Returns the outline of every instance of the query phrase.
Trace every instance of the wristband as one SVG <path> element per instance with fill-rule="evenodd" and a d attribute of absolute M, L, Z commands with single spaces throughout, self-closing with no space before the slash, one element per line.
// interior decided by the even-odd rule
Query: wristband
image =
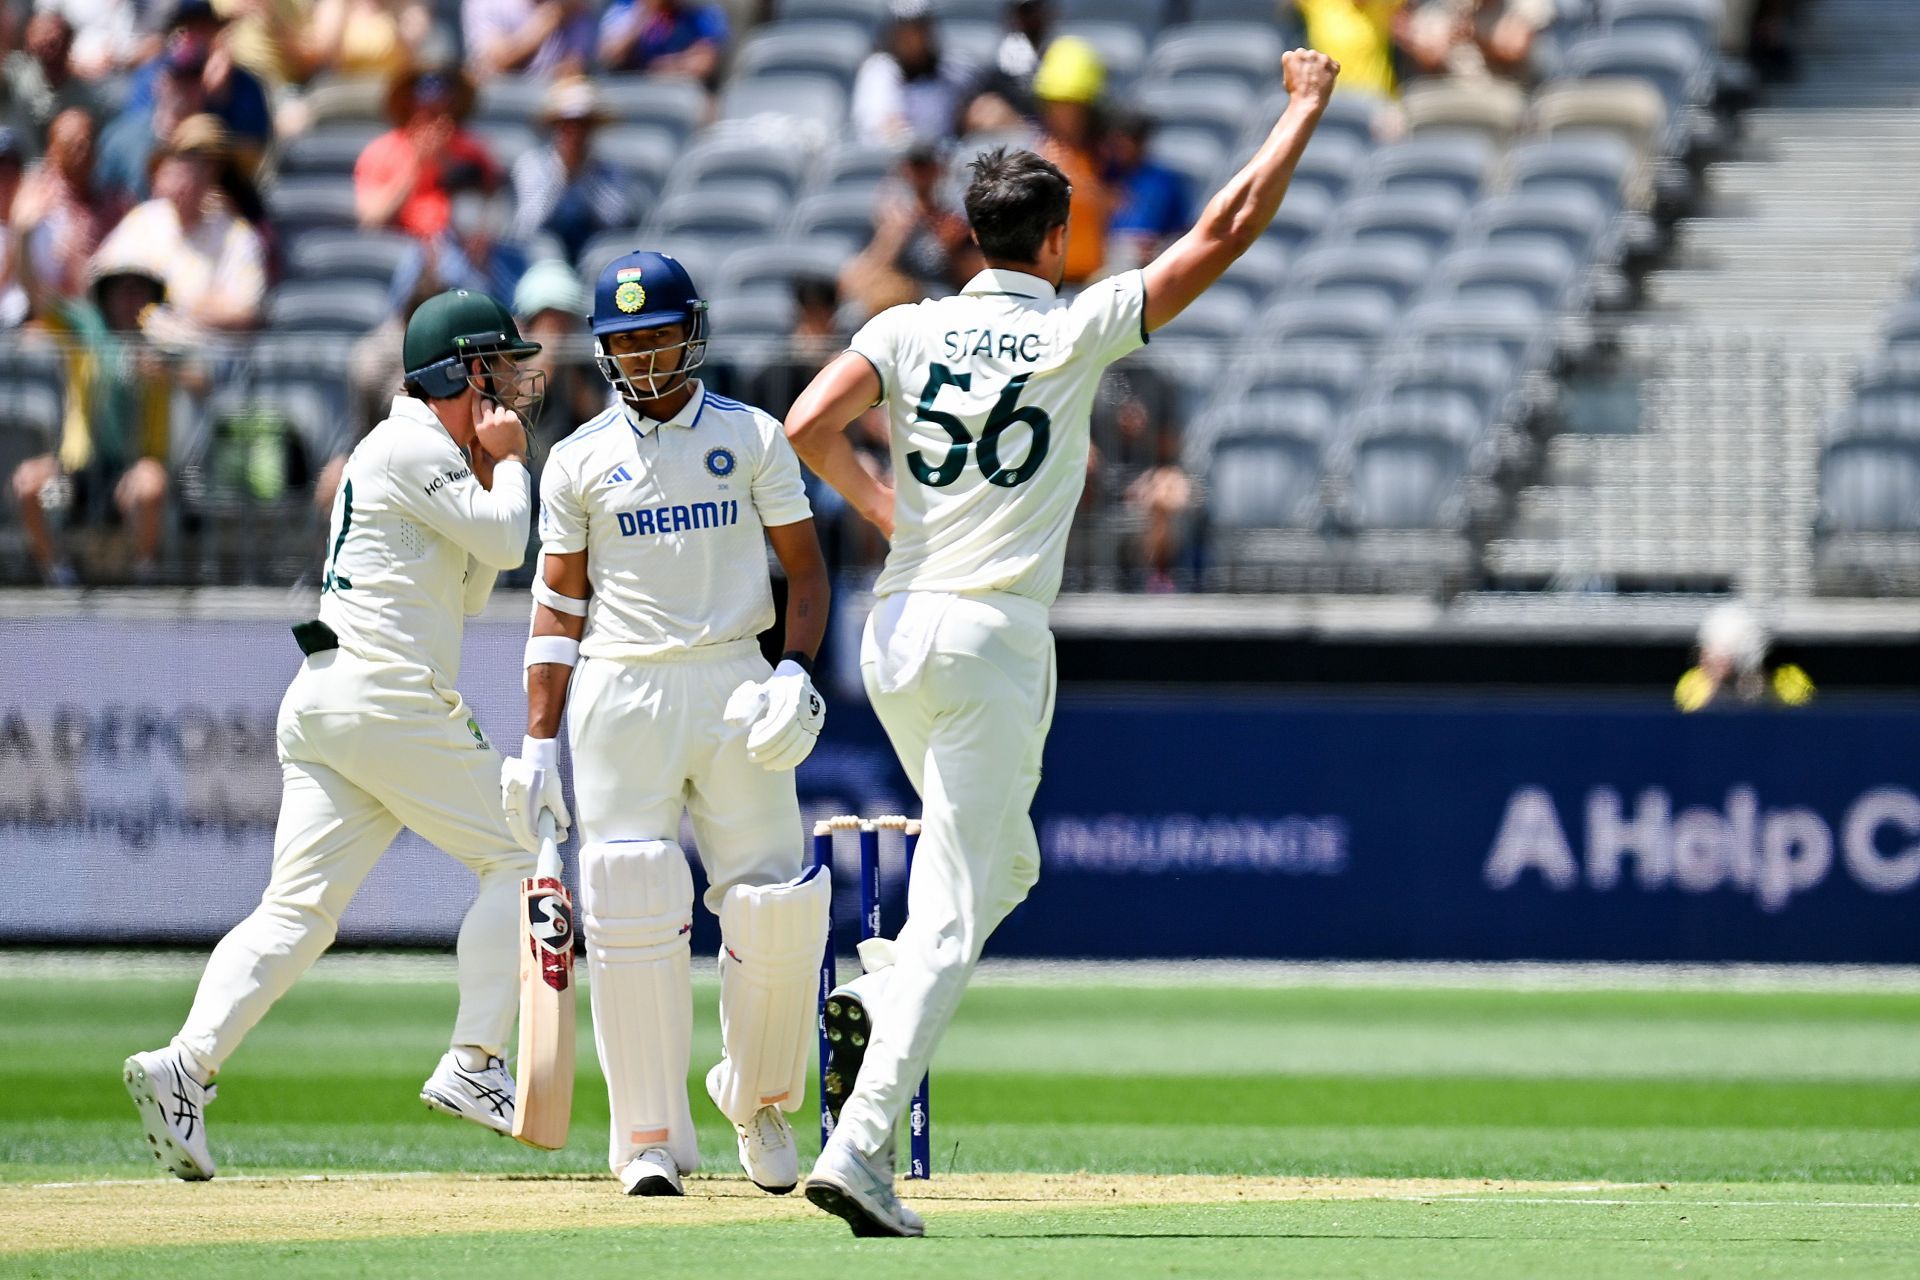
<path fill-rule="evenodd" d="M 815 675 L 813 659 L 802 652 L 797 650 L 791 650 L 782 654 L 781 662 L 792 662 L 803 670 L 811 681 Z"/>
<path fill-rule="evenodd" d="M 541 739 L 527 736 L 523 738 L 521 758 L 526 763 L 550 772 L 557 769 L 558 761 L 557 738 L 549 738 Z"/>
<path fill-rule="evenodd" d="M 544 664 L 552 664 L 570 667 L 578 665 L 579 641 L 563 636 L 530 636 L 525 648 L 524 666 L 529 667 Z"/>

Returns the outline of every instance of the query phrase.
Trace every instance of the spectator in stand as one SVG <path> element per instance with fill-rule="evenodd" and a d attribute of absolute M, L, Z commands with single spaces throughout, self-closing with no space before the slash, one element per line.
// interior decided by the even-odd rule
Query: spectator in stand
<path fill-rule="evenodd" d="M 1104 67 L 1094 48 L 1076 37 L 1064 36 L 1051 42 L 1033 79 L 1033 92 L 1040 110 L 1041 136 L 1035 150 L 1060 168 L 1070 184 L 1070 216 L 1072 231 L 1067 244 L 1064 284 L 1081 285 L 1094 278 L 1104 265 L 1113 198 L 1104 182 L 1101 152 L 1102 133 L 1097 104 L 1105 83 Z"/>
<path fill-rule="evenodd" d="M 152 161 L 159 139 L 169 137 L 182 121 L 201 112 L 205 103 L 202 59 L 193 48 L 183 45 L 170 49 L 164 56 L 162 73 L 156 77 L 148 103 L 140 107 L 130 106 L 101 132 L 95 164 L 95 184 L 116 219 L 133 205 L 148 198 Z"/>
<path fill-rule="evenodd" d="M 524 152 L 512 166 L 511 177 L 516 206 L 512 237 L 525 244 L 543 232 L 557 237 L 570 261 L 576 258 L 589 239 L 606 230 L 633 226 L 639 219 L 631 186 L 618 169 L 591 156 L 592 133 L 605 121 L 591 81 L 581 76 L 558 80 L 550 90 L 540 119 L 550 135 L 547 145 Z"/>
<path fill-rule="evenodd" d="M 219 118 L 232 142 L 234 162 L 251 175 L 273 141 L 272 120 L 267 93 L 261 81 L 237 62 L 227 42 L 224 21 L 208 0 L 180 0 L 172 14 L 161 53 L 141 67 L 132 78 L 123 114 L 144 111 L 155 103 L 159 80 L 185 66 L 198 69 L 203 97 L 198 109 Z"/>
<path fill-rule="evenodd" d="M 1180 464 L 1179 397 L 1174 387 L 1148 363 L 1128 359 L 1109 367 L 1097 390 L 1090 423 L 1089 498 L 1094 501 L 1118 502 L 1139 520 L 1140 534 L 1136 552 L 1148 592 L 1175 590 L 1174 572 L 1183 549 L 1185 516 L 1192 504 L 1193 485 Z"/>
<path fill-rule="evenodd" d="M 387 114 L 395 127 L 370 142 L 355 164 L 354 179 L 357 214 L 362 227 L 396 227 L 424 240 L 438 235 L 448 226 L 451 189 L 479 187 L 490 191 L 499 185 L 498 169 L 483 143 L 460 127 L 472 104 L 473 86 L 458 72 L 409 72 L 396 78 L 387 95 Z"/>
<path fill-rule="evenodd" d="M 405 71 L 431 31 L 431 12 L 423 0 L 317 0 L 298 44 L 300 63 L 308 76 L 325 72 L 350 76 L 377 76 L 389 79 Z"/>
<path fill-rule="evenodd" d="M 16 131 L 0 126 L 0 219 L 4 219 L 4 226 L 0 226 L 0 329 L 13 330 L 26 320 L 30 311 L 29 297 L 21 278 L 22 274 L 18 260 L 28 252 L 28 229 L 22 225 L 21 211 L 16 198 L 22 187 L 23 158 Z"/>
<path fill-rule="evenodd" d="M 1044 52 L 1051 44 L 1054 14 L 1050 0 L 1011 0 L 1004 14 L 1008 30 L 996 49 L 994 64 L 984 69 L 971 89 L 972 99 L 966 107 L 962 126 L 964 132 L 998 132 L 1014 129 L 1034 117 L 1036 108 L 1030 88 Z"/>
<path fill-rule="evenodd" d="M 90 262 L 115 212 L 96 190 L 93 177 L 93 121 L 83 109 L 69 108 L 51 122 L 46 157 L 28 176 L 11 204 L 17 251 L 31 256 L 33 276 L 39 295 L 34 300 L 35 310 L 44 313 L 54 300 L 80 299 L 91 281 Z"/>
<path fill-rule="evenodd" d="M 899 144 L 914 141 L 947 142 L 953 138 L 970 79 L 970 69 L 941 50 L 929 0 L 894 0 L 880 47 L 862 63 L 852 89 L 851 119 L 859 141 L 874 144 Z"/>
<path fill-rule="evenodd" d="M 105 239 L 95 259 L 108 263 L 147 263 L 166 284 L 166 305 L 142 327 L 158 341 L 190 347 L 210 331 L 246 331 L 257 326 L 266 288 L 264 243 L 254 226 L 235 212 L 223 186 L 223 168 L 232 164 L 231 144 L 219 119 L 201 114 L 182 121 L 154 168 L 153 198 L 133 208 Z"/>
<path fill-rule="evenodd" d="M 312 0 L 213 0 L 218 11 L 228 23 L 223 39 L 235 62 L 262 83 L 272 97 L 290 84 L 302 82 L 310 76 L 302 48 Z"/>
<path fill-rule="evenodd" d="M 593 5 L 587 0 L 464 0 L 461 11 L 467 57 L 477 75 L 522 74 L 544 77 L 586 72 L 594 54 L 597 29 Z"/>
<path fill-rule="evenodd" d="M 511 304 L 524 337 L 541 345 L 540 353 L 522 362 L 521 368 L 546 374 L 547 391 L 534 434 L 543 446 L 555 443 L 608 406 L 608 386 L 587 358 L 586 314 L 591 308 L 591 297 L 575 272 L 564 262 L 548 258 L 531 266 L 516 287 Z"/>
<path fill-rule="evenodd" d="M 817 373 L 844 347 L 846 335 L 837 323 L 840 296 L 836 282 L 828 278 L 797 277 L 793 282 L 794 322 L 784 351 L 754 378 L 752 402 L 781 418 Z"/>
<path fill-rule="evenodd" d="M 602 15 L 599 27 L 599 60 L 604 69 L 686 77 L 713 86 L 731 35 L 725 13 L 717 4 L 676 0 L 612 0 Z"/>
<path fill-rule="evenodd" d="M 842 271 L 839 284 L 846 295 L 857 300 L 867 314 L 877 314 L 887 308 L 956 290 L 979 269 L 980 259 L 963 212 L 953 204 L 947 192 L 941 153 L 929 143 L 917 143 L 902 157 L 895 178 L 883 184 L 877 194 L 874 238 Z"/>
<path fill-rule="evenodd" d="M 1746 604 L 1737 601 L 1717 605 L 1705 613 L 1697 634 L 1699 662 L 1680 677 L 1674 695 L 1677 708 L 1686 713 L 1765 706 L 1798 708 L 1812 701 L 1816 690 L 1808 674 L 1796 664 L 1782 663 L 1769 672 L 1766 665 L 1772 639 L 1758 615 Z"/>
<path fill-rule="evenodd" d="M 1340 87 L 1391 97 L 1397 96 L 1396 47 L 1404 37 L 1406 0 L 1290 0 L 1304 31 L 1306 46 L 1326 53 L 1341 64 Z"/>
<path fill-rule="evenodd" d="M 1106 181 L 1115 201 L 1108 231 L 1120 269 L 1143 266 L 1192 225 L 1192 206 L 1185 176 L 1148 158 L 1148 146 L 1154 126 L 1151 118 L 1141 112 L 1129 109 L 1116 112 L 1106 139 Z"/>
<path fill-rule="evenodd" d="M 412 298 L 458 288 L 484 293 L 509 306 L 530 262 L 525 248 L 506 239 L 511 221 L 511 209 L 505 197 L 475 189 L 456 192 L 451 199 L 448 224 L 439 234 L 415 246 L 397 266 L 390 295 L 393 312 L 401 312 Z M 427 289 L 422 277 L 430 278 L 433 286 Z"/>
<path fill-rule="evenodd" d="M 143 257 L 123 262 L 102 258 L 97 264 L 88 299 L 57 302 L 46 318 L 50 328 L 66 337 L 68 378 L 65 416 L 57 453 L 28 459 L 13 472 L 12 486 L 30 551 L 46 583 L 67 587 L 79 582 L 75 569 L 54 541 L 47 517 L 48 510 L 66 510 L 68 526 L 119 519 L 133 530 L 133 579 L 144 582 L 153 578 L 169 485 L 166 465 L 172 381 L 168 366 L 142 331 L 165 297 L 165 285 Z"/>
<path fill-rule="evenodd" d="M 94 86 L 74 73 L 72 63 L 73 30 L 66 19 L 57 12 L 42 10 L 29 19 L 24 34 L 24 47 L 6 56 L 4 67 L 5 90 L 17 122 L 31 129 L 33 143 L 43 142 L 53 118 L 65 110 L 78 108 L 96 120 L 103 114 L 103 102 Z"/>
<path fill-rule="evenodd" d="M 1396 19 L 1397 38 L 1418 74 L 1501 80 L 1527 85 L 1538 76 L 1532 58 L 1537 35 L 1555 18 L 1554 0 L 1425 0 L 1418 7 L 1403 11 Z"/>
<path fill-rule="evenodd" d="M 61 15 L 73 33 L 72 63 L 74 74 L 88 82 L 135 67 L 152 56 L 151 37 L 140 21 L 143 5 L 136 0 L 35 0 L 34 9 Z"/>

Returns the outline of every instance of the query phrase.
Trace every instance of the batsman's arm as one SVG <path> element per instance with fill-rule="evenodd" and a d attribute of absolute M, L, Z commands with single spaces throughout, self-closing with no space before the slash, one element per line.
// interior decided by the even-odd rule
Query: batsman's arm
<path fill-rule="evenodd" d="M 767 528 L 767 535 L 788 581 L 783 653 L 801 653 L 809 663 L 816 657 L 824 635 L 830 600 L 829 577 L 813 521 L 807 520 Z"/>
<path fill-rule="evenodd" d="M 893 530 L 894 491 L 866 468 L 845 433 L 848 425 L 879 401 L 882 393 L 880 377 L 870 360 L 850 350 L 841 354 L 817 375 L 793 405 L 785 422 L 785 434 L 802 460 L 850 503 L 866 519 L 890 538 Z"/>
<path fill-rule="evenodd" d="M 1144 269 L 1146 330 L 1154 331 L 1169 323 L 1206 290 L 1263 234 L 1279 207 L 1294 170 L 1327 104 L 1340 66 L 1322 53 L 1298 48 L 1283 55 L 1283 71 L 1290 100 L 1279 121 L 1248 163 L 1210 200 L 1196 225 Z"/>
<path fill-rule="evenodd" d="M 543 636 L 578 642 L 584 634 L 586 623 L 584 613 L 574 614 L 575 601 L 582 609 L 590 592 L 586 551 L 565 554 L 545 553 L 539 582 L 548 589 L 543 592 L 536 587 L 531 636 L 536 643 Z M 557 737 L 574 662 L 530 661 L 527 666 L 528 714 L 527 736 L 536 739 L 553 739 Z"/>

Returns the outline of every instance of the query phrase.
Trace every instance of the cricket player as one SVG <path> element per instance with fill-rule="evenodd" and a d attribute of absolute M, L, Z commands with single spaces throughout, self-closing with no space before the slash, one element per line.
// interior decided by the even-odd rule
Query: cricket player
<path fill-rule="evenodd" d="M 893 1193 L 893 1136 L 991 932 L 1037 881 L 1040 851 L 1028 814 L 1054 703 L 1054 664 L 1046 613 L 1059 588 L 1065 544 L 1087 467 L 1090 405 L 1104 367 L 1139 347 L 1201 295 L 1266 229 L 1329 98 L 1339 66 L 1320 53 L 1295 49 L 1283 57 L 1289 105 L 1255 156 L 1209 203 L 1197 225 L 1146 267 L 1102 279 L 1065 304 L 1057 295 L 1069 244 L 1069 185 L 1057 167 L 1031 152 L 998 150 L 976 159 L 964 206 L 987 267 L 956 296 L 893 308 L 872 319 L 796 401 L 786 431 L 804 460 L 892 540 L 861 649 L 863 679 L 877 713 L 923 803 L 923 831 L 893 960 L 843 987 L 828 1004 L 829 1022 L 871 1020 L 864 1050 L 843 1033 L 832 1066 L 853 1085 L 805 1189 L 810 1201 L 848 1221 L 856 1235 L 920 1236 L 924 1225 Z M 860 413 L 884 402 L 890 419 L 894 488 L 863 469 L 843 429 Z"/>
<path fill-rule="evenodd" d="M 580 884 L 595 1037 L 611 1104 L 610 1166 L 630 1195 L 677 1195 L 700 1157 L 686 1089 L 691 1047 L 690 932 L 695 888 L 679 837 L 683 810 L 689 815 L 723 937 L 720 1009 L 725 1057 L 705 1079 L 712 1102 L 735 1125 L 741 1166 L 764 1191 L 787 1194 L 799 1181 L 798 1151 L 785 1113 L 802 1106 L 831 891 L 827 877 L 802 868 L 805 837 L 792 772 L 814 747 L 825 716 L 810 670 L 826 624 L 829 586 L 798 463 L 774 417 L 712 392 L 694 377 L 707 350 L 707 309 L 684 268 L 671 257 L 640 251 L 614 260 L 597 280 L 591 324 L 598 363 L 619 401 L 552 448 L 542 480 L 541 558 L 527 658 L 530 715 L 521 757 L 504 762 L 501 784 L 509 825 L 531 849 L 542 809 L 568 824 L 557 771 L 557 734 L 566 709 L 580 827 Z M 769 541 L 789 580 L 784 658 L 770 671 L 755 638 L 775 622 L 766 555 Z"/>
<path fill-rule="evenodd" d="M 540 347 L 522 339 L 508 310 L 482 294 L 455 289 L 426 300 L 409 320 L 403 340 L 405 380 L 388 416 L 352 450 L 333 506 L 318 618 L 293 628 L 305 658 L 278 711 L 277 740 L 284 781 L 270 880 L 259 906 L 214 949 L 183 1027 L 168 1046 L 127 1058 L 123 1074 L 157 1157 L 181 1179 L 211 1179 L 215 1171 L 203 1118 L 217 1072 L 259 1020 L 332 943 L 341 911 L 404 825 L 476 872 L 480 888 L 457 936 L 459 1006 L 449 1048 L 420 1092 L 427 1105 L 502 1133 L 511 1132 L 515 1085 L 502 1060 L 517 1010 L 517 884 L 535 865 L 508 830 L 498 791 L 500 762 L 457 689 L 464 615 L 480 612 L 499 572 L 523 561 L 532 511 L 525 428 L 541 395 L 542 375 L 515 367 Z"/>

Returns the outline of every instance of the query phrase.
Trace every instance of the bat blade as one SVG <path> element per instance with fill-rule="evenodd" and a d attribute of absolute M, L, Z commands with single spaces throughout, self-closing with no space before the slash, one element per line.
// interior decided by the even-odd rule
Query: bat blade
<path fill-rule="evenodd" d="M 570 1124 L 575 1068 L 574 908 L 564 881 L 551 817 L 541 815 L 542 843 L 535 877 L 521 881 L 520 946 L 520 990 L 517 1097 L 512 1136 L 526 1145 L 551 1150 L 565 1147 Z"/>

